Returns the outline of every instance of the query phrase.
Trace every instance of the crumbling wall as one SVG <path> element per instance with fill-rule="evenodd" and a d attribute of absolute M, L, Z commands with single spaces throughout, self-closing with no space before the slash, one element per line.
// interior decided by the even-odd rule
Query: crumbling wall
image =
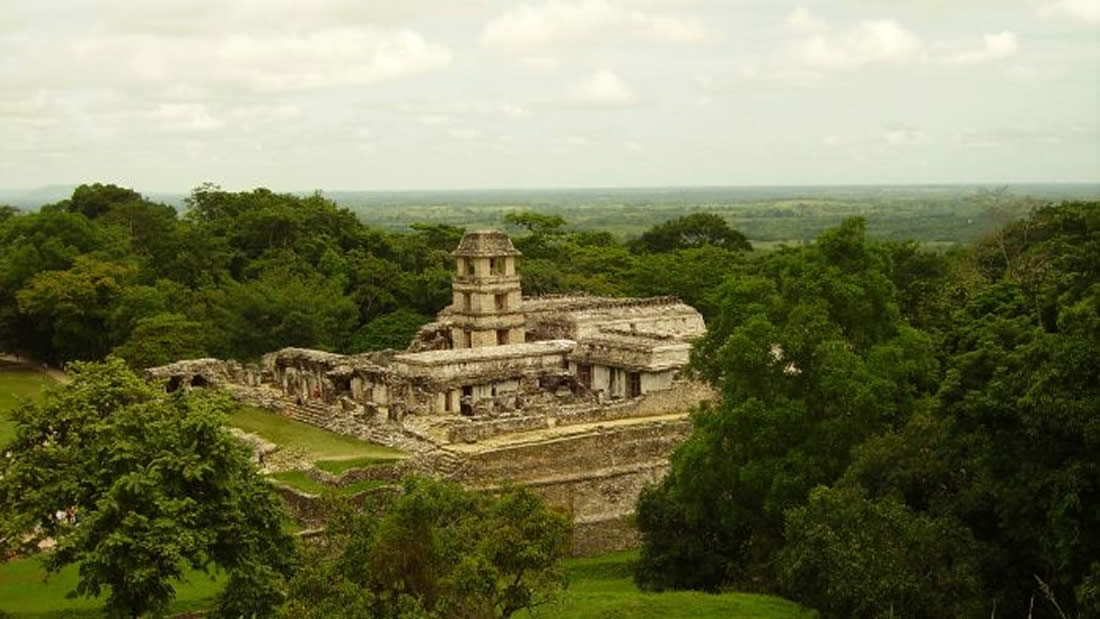
<path fill-rule="evenodd" d="M 260 366 L 245 366 L 235 361 L 226 361 L 210 358 L 183 360 L 166 365 L 146 369 L 143 373 L 146 380 L 163 384 L 168 391 L 198 387 L 217 387 L 229 384 L 256 386 L 262 383 L 262 370 Z"/>
<path fill-rule="evenodd" d="M 575 522 L 571 533 L 569 553 L 575 557 L 583 557 L 594 556 L 638 547 L 641 543 L 640 534 L 633 522 L 632 516 L 623 516 L 618 518 L 588 522 Z"/>
<path fill-rule="evenodd" d="M 690 422 L 687 418 L 647 423 L 640 423 L 614 428 L 599 428 L 581 434 L 534 443 L 509 446 L 490 451 L 470 454 L 460 477 L 461 481 L 477 485 L 497 483 L 504 480 L 530 480 L 558 475 L 576 475 L 651 460 L 664 460 L 674 447 L 690 433 Z"/>
<path fill-rule="evenodd" d="M 306 475 L 319 483 L 335 487 L 344 487 L 364 481 L 374 481 L 392 483 L 400 482 L 406 475 L 422 472 L 414 460 L 399 460 L 391 462 L 380 462 L 349 470 L 339 475 L 333 474 L 315 467 L 307 470 Z"/>
<path fill-rule="evenodd" d="M 544 414 L 539 415 L 519 415 L 497 418 L 458 418 L 449 422 L 447 430 L 447 440 L 452 443 L 471 443 L 501 435 L 549 428 L 550 418 Z"/>
<path fill-rule="evenodd" d="M 438 350 L 448 350 L 454 348 L 451 334 L 454 322 L 448 320 L 426 323 L 421 327 L 408 346 L 405 352 L 414 353 Z"/>

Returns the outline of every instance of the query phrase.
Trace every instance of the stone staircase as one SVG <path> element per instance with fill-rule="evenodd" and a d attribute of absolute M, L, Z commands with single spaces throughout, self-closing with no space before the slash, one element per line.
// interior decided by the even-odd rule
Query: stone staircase
<path fill-rule="evenodd" d="M 443 477 L 452 478 L 456 476 L 467 464 L 467 459 L 461 455 L 455 453 L 445 449 L 439 449 L 419 455 L 420 456 L 427 470 Z"/>
<path fill-rule="evenodd" d="M 283 404 L 281 412 L 283 415 L 292 419 L 315 426 L 324 427 L 333 416 L 329 409 L 322 404 L 310 402 L 306 402 L 300 405 L 293 403 Z"/>

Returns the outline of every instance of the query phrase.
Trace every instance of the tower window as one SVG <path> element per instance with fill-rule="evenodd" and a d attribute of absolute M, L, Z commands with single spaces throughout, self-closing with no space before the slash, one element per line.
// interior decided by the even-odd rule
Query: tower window
<path fill-rule="evenodd" d="M 506 329 L 499 329 L 496 333 L 498 345 L 507 345 L 509 342 L 509 331 Z"/>
<path fill-rule="evenodd" d="M 504 311 L 507 307 L 507 294 L 495 294 L 495 306 L 498 311 Z"/>
<path fill-rule="evenodd" d="M 467 312 L 472 310 L 472 302 L 470 293 L 466 292 L 467 293 L 463 293 L 464 304 L 464 308 Z"/>
<path fill-rule="evenodd" d="M 630 372 L 628 375 L 628 380 L 627 384 L 628 390 L 627 396 L 631 398 L 641 396 L 641 386 L 640 373 L 636 372 Z"/>
<path fill-rule="evenodd" d="M 475 275 L 476 270 L 474 261 L 470 259 L 466 259 L 466 275 L 472 276 Z"/>

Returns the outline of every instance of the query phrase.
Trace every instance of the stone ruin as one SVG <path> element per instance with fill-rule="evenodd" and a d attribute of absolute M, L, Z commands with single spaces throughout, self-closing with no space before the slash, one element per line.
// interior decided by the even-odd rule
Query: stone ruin
<path fill-rule="evenodd" d="M 516 261 L 520 254 L 502 231 L 467 232 L 454 254 L 453 302 L 416 335 L 406 351 L 384 351 L 347 355 L 291 347 L 264 356 L 259 366 L 211 359 L 188 360 L 146 370 L 147 378 L 163 382 L 167 390 L 213 387 L 228 390 L 241 400 L 335 432 L 403 449 L 413 454 L 409 469 L 454 479 L 471 487 L 491 489 L 507 482 L 526 484 L 574 516 L 574 553 L 587 555 L 634 545 L 636 534 L 628 520 L 641 489 L 665 475 L 669 451 L 690 432 L 689 410 L 714 395 L 708 387 L 685 376 L 692 341 L 706 331 L 701 314 L 675 297 L 631 299 L 573 295 L 523 297 Z"/>

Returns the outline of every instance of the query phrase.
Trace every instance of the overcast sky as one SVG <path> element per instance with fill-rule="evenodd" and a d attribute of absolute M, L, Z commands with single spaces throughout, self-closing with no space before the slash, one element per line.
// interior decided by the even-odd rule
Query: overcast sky
<path fill-rule="evenodd" d="M 524 2 L 472 0 L 2 0 L 0 20 L 0 188 L 97 181 L 122 183 L 142 191 L 183 191 L 208 180 L 232 189 L 420 189 L 522 187 L 1054 181 L 1097 181 L 1100 172 L 1100 0 L 559 0 Z"/>

